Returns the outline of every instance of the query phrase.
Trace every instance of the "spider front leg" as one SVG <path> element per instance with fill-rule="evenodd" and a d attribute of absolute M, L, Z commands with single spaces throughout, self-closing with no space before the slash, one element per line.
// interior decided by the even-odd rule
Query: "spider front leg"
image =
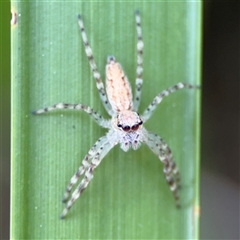
<path fill-rule="evenodd" d="M 172 157 L 172 153 L 171 150 L 161 137 L 160 139 L 160 137 L 156 134 L 150 133 L 148 133 L 148 135 L 146 143 L 151 150 L 157 155 L 161 162 L 163 162 L 164 166 L 164 173 L 167 181 L 174 196 L 177 208 L 178 207 L 180 207 L 179 195 L 178 190 L 180 187 L 180 175 L 177 167 Z"/>
<path fill-rule="evenodd" d="M 142 34 L 140 16 L 138 9 L 135 13 L 136 24 L 137 36 L 137 69 L 136 73 L 137 73 L 136 83 L 135 90 L 135 94 L 133 104 L 133 110 L 136 111 L 137 111 L 139 106 L 141 94 L 142 84 L 143 83 L 142 76 L 143 69 L 142 65 L 143 61 L 143 48 L 144 46 L 142 38 Z"/>
<path fill-rule="evenodd" d="M 88 106 L 81 104 L 73 104 L 63 103 L 59 103 L 52 106 L 37 110 L 32 112 L 34 114 L 39 114 L 46 113 L 57 109 L 61 109 L 78 110 L 82 110 L 86 112 L 92 117 L 94 118 L 98 125 L 104 128 L 109 128 L 110 126 L 110 122 L 102 117 L 102 116 Z"/>
<path fill-rule="evenodd" d="M 110 144 L 106 136 L 103 136 L 100 141 L 97 142 L 89 152 L 88 155 L 93 155 L 88 159 L 93 158 L 91 162 L 86 164 L 86 161 L 82 168 L 80 167 L 78 172 L 76 173 L 71 180 L 73 179 L 73 183 L 71 181 L 70 183 L 64 197 L 67 197 L 72 187 L 79 178 L 81 176 L 77 173 L 79 172 L 79 173 L 83 174 L 85 170 L 85 175 L 84 177 L 73 193 L 70 199 L 67 203 L 66 206 L 63 211 L 60 218 L 63 219 L 66 215 L 72 206 L 75 201 L 79 198 L 81 194 L 88 185 L 91 180 L 93 177 L 93 172 L 95 168 L 99 165 L 101 161 L 105 156 L 111 149 L 114 145 Z"/>
<path fill-rule="evenodd" d="M 104 141 L 105 141 L 105 137 L 101 137 L 103 138 L 99 138 L 98 140 L 89 151 L 88 153 L 83 160 L 81 164 L 81 165 L 78 170 L 71 179 L 69 184 L 66 189 L 66 191 L 64 194 L 63 200 L 61 200 L 65 203 L 66 202 L 71 191 L 73 186 L 74 186 L 80 177 L 86 170 L 90 165 L 90 160 L 92 159 L 102 146 Z"/>
<path fill-rule="evenodd" d="M 200 86 L 188 84 L 187 83 L 179 82 L 179 83 L 163 91 L 156 96 L 151 103 L 143 113 L 141 117 L 142 121 L 145 122 L 151 117 L 153 113 L 156 109 L 156 108 L 161 102 L 163 98 L 171 94 L 172 93 L 176 92 L 176 91 L 184 88 L 191 89 L 196 89 L 200 88 Z"/>

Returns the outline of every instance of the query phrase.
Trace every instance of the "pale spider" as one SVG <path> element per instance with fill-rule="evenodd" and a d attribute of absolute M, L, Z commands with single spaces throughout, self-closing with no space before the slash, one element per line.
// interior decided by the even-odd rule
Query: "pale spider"
<path fill-rule="evenodd" d="M 167 181 L 174 196 L 178 208 L 180 206 L 178 190 L 180 185 L 180 178 L 178 168 L 173 160 L 171 150 L 161 137 L 156 134 L 147 131 L 143 125 L 151 116 L 163 98 L 176 91 L 183 88 L 199 88 L 196 86 L 181 82 L 163 91 L 156 96 L 141 116 L 137 112 L 140 100 L 142 84 L 143 60 L 143 45 L 142 34 L 139 10 L 135 13 L 137 36 L 137 72 L 135 95 L 134 101 L 132 101 L 132 92 L 130 84 L 121 66 L 112 55 L 107 58 L 106 73 L 106 92 L 94 59 L 87 37 L 82 19 L 78 14 L 78 22 L 80 29 L 82 38 L 93 75 L 96 80 L 96 84 L 100 95 L 101 100 L 106 110 L 111 117 L 110 120 L 105 119 L 90 107 L 82 104 L 75 104 L 59 103 L 49 107 L 35 111 L 34 114 L 42 114 L 57 109 L 68 109 L 83 110 L 93 117 L 99 126 L 108 129 L 107 134 L 97 140 L 97 141 L 89 151 L 83 160 L 81 165 L 77 171 L 71 179 L 64 195 L 63 202 L 68 202 L 61 215 L 61 218 L 64 218 L 73 204 L 85 189 L 93 177 L 93 171 L 100 163 L 105 156 L 115 145 L 119 143 L 123 151 L 128 151 L 131 147 L 135 150 L 139 148 L 141 143 L 145 143 L 158 157 L 164 165 L 164 173 Z M 69 201 L 67 201 L 73 186 L 83 174 L 85 174 L 82 180 L 73 193 Z"/>

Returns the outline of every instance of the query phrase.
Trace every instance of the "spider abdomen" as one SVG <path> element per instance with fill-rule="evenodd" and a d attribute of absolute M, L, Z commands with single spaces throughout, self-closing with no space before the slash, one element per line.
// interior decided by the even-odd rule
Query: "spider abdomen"
<path fill-rule="evenodd" d="M 132 92 L 130 84 L 121 66 L 118 62 L 116 62 L 115 58 L 111 56 L 112 57 L 108 57 L 108 62 L 106 66 L 106 89 L 109 101 L 112 107 L 115 112 L 120 112 L 126 110 L 131 110 L 132 108 Z"/>

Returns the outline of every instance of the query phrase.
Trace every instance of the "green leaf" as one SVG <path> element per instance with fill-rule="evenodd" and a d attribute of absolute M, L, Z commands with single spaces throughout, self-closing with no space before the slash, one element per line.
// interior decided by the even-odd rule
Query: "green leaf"
<path fill-rule="evenodd" d="M 84 156 L 97 139 L 105 134 L 105 130 L 100 128 L 86 113 L 73 111 L 59 111 L 33 116 L 31 111 L 61 102 L 72 103 L 82 103 L 90 106 L 107 117 L 100 100 L 84 49 L 77 22 L 77 14 L 81 13 L 95 58 L 103 79 L 107 55 L 114 55 L 122 65 L 133 87 L 136 75 L 136 34 L 134 12 L 138 8 L 141 16 L 144 44 L 144 82 L 140 110 L 140 114 L 159 92 L 181 81 L 199 85 L 200 78 L 201 2 L 178 1 L 160 2 L 134 1 L 76 2 L 14 1 L 11 8 L 17 13 L 17 23 L 12 26 L 12 178 L 11 201 L 11 239 L 198 239 L 199 181 L 200 95 L 200 90 L 181 90 L 164 99 L 153 116 L 145 125 L 147 129 L 160 135 L 170 146 L 182 177 L 182 188 L 180 193 L 182 206 L 180 210 L 176 209 L 173 197 L 163 173 L 163 165 L 155 155 L 144 145 L 137 151 L 124 152 L 117 146 L 108 154 L 94 173 L 94 178 L 86 190 L 73 206 L 64 220 L 58 219 L 64 207 L 61 201 L 64 191 L 71 177 L 79 167 Z"/>

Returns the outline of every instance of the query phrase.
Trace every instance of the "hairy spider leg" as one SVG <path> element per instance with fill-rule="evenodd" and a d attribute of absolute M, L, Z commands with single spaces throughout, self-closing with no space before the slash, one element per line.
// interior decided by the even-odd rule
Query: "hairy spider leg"
<path fill-rule="evenodd" d="M 142 31 L 141 27 L 140 14 L 138 10 L 135 13 L 136 26 L 137 34 L 137 69 L 136 73 L 137 75 L 136 82 L 134 99 L 133 104 L 133 111 L 137 111 L 140 103 L 141 94 L 143 79 L 142 80 L 143 66 L 142 68 L 143 60 L 143 48 L 144 46 L 142 36 Z"/>
<path fill-rule="evenodd" d="M 194 89 L 201 88 L 198 86 L 189 84 L 181 82 L 179 82 L 179 83 L 163 91 L 156 96 L 147 108 L 143 113 L 141 116 L 142 121 L 145 122 L 150 118 L 156 109 L 157 107 L 161 102 L 164 97 L 168 96 L 172 93 L 177 92 L 175 91 L 185 88 L 190 89 Z"/>
<path fill-rule="evenodd" d="M 105 91 L 103 81 L 102 83 L 101 77 L 94 59 L 91 47 L 90 47 L 88 39 L 85 31 L 83 22 L 81 16 L 82 15 L 78 15 L 78 23 L 80 28 L 81 34 L 85 49 L 86 54 L 88 58 L 93 75 L 96 81 L 96 85 L 99 92 L 100 97 L 103 104 L 105 108 L 109 115 L 112 115 L 112 109 L 110 105 Z"/>
<path fill-rule="evenodd" d="M 88 167 L 86 168 L 84 177 L 73 193 L 70 199 L 67 203 L 60 217 L 62 219 L 65 217 L 69 210 L 72 206 L 75 201 L 79 198 L 81 194 L 88 185 L 91 180 L 93 177 L 93 172 L 95 168 L 99 165 L 101 161 L 105 156 L 113 147 L 113 145 L 109 143 L 107 138 L 106 136 L 101 139 L 103 140 L 101 145 L 100 148 L 96 149 L 97 150 L 94 155 Z"/>
<path fill-rule="evenodd" d="M 148 132 L 147 141 L 145 142 L 148 147 L 157 155 L 160 160 L 164 165 L 164 173 L 167 181 L 174 196 L 177 208 L 178 207 L 180 207 L 180 203 L 178 190 L 180 187 L 180 175 L 177 167 L 172 157 L 171 149 L 168 146 L 163 140 L 162 138 L 161 138 L 156 134 Z"/>
<path fill-rule="evenodd" d="M 95 120 L 98 125 L 104 128 L 110 128 L 110 121 L 105 119 L 98 113 L 90 107 L 82 104 L 73 104 L 63 103 L 59 103 L 52 106 L 46 107 L 47 108 L 37 110 L 32 112 L 34 114 L 40 114 L 45 113 L 58 109 L 77 110 L 82 110 L 89 114 Z"/>
<path fill-rule="evenodd" d="M 102 137 L 97 140 L 97 141 L 89 151 L 87 155 L 84 158 L 79 168 L 75 174 L 72 177 L 68 186 L 67 187 L 62 201 L 65 203 L 67 200 L 71 191 L 73 186 L 77 183 L 78 179 L 83 175 L 86 170 L 90 165 L 90 162 L 91 160 L 99 150 L 102 146 L 105 141 L 106 141 L 105 137 Z"/>

